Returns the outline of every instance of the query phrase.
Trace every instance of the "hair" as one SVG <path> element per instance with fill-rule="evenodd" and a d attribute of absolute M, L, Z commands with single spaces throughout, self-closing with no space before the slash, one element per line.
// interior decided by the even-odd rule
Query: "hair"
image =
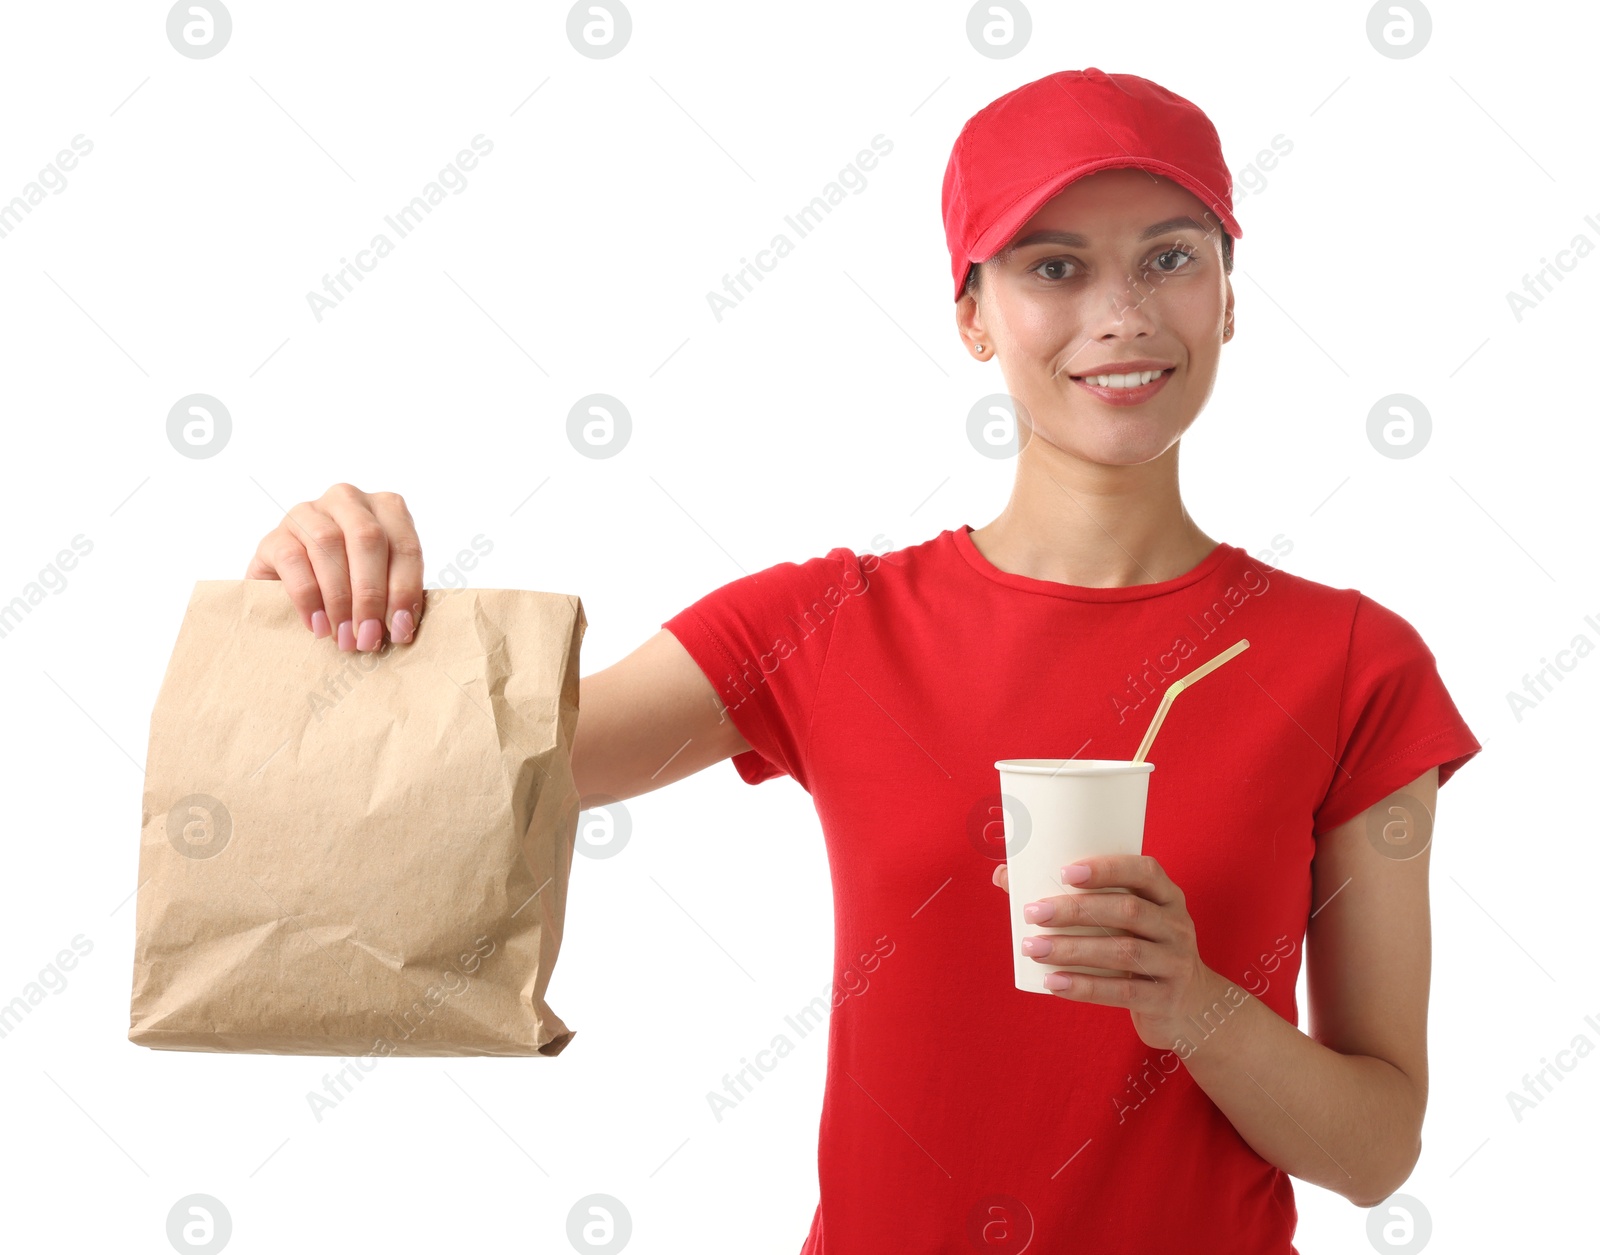
<path fill-rule="evenodd" d="M 974 263 L 969 268 L 962 291 L 963 296 L 969 293 L 976 294 L 980 286 L 980 277 L 984 263 Z M 1231 274 L 1233 259 L 1233 238 L 1225 231 L 1220 231 L 1221 246 L 1224 270 L 1225 274 Z"/>

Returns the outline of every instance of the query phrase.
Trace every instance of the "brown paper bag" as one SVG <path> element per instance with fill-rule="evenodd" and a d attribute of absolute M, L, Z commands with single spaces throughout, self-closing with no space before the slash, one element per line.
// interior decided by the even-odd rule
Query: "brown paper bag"
<path fill-rule="evenodd" d="M 165 1049 L 319 1055 L 557 1055 L 574 1035 L 544 1001 L 561 938 L 578 812 L 569 756 L 578 716 L 579 651 L 587 620 L 576 595 L 497 589 L 429 590 L 414 642 L 347 654 L 307 631 L 278 580 L 197 581 L 152 716 L 143 805 L 130 1041 Z"/>

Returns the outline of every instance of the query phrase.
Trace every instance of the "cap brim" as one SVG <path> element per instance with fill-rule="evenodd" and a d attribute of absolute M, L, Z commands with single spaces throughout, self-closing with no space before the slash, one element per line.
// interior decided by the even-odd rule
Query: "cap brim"
<path fill-rule="evenodd" d="M 1233 215 L 1211 190 L 1199 185 L 1181 170 L 1159 160 L 1121 155 L 1083 163 L 1058 173 L 1012 203 L 975 241 L 968 265 L 990 260 L 1044 204 L 1077 179 L 1104 169 L 1121 168 L 1143 169 L 1171 179 L 1200 199 L 1219 220 L 1232 238 L 1242 238 L 1242 231 Z M 957 280 L 956 296 L 958 300 L 965 282 Z"/>

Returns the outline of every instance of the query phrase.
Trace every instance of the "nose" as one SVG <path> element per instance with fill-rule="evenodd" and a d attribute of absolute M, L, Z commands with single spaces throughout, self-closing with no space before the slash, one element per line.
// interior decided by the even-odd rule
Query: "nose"
<path fill-rule="evenodd" d="M 1108 337 L 1133 338 L 1155 334 L 1157 328 L 1152 297 L 1156 288 L 1135 274 L 1108 275 L 1091 295 L 1090 314 L 1084 331 L 1091 340 L 1102 340 Z"/>

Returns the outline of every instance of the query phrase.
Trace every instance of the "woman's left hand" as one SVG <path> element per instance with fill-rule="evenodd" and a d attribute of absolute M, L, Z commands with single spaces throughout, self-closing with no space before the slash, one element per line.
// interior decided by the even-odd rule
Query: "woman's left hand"
<path fill-rule="evenodd" d="M 1127 936 L 1044 935 L 1024 941 L 1024 953 L 1038 949 L 1031 957 L 1043 964 L 1091 966 L 1131 972 L 1131 978 L 1053 972 L 1045 980 L 1059 996 L 1075 1001 L 1127 1008 L 1140 1039 L 1151 1048 L 1170 1049 L 1194 1029 L 1191 1017 L 1200 1018 L 1225 992 L 1226 982 L 1199 958 L 1194 924 L 1186 908 L 1184 895 L 1152 855 L 1112 855 L 1079 860 L 1091 873 L 1075 886 L 1087 889 L 1125 887 L 1130 893 L 1068 893 L 1043 899 L 1025 908 L 1025 918 L 1043 927 L 1098 925 L 1127 931 Z M 1001 862 L 994 873 L 993 882 L 1009 892 L 1006 864 Z"/>

